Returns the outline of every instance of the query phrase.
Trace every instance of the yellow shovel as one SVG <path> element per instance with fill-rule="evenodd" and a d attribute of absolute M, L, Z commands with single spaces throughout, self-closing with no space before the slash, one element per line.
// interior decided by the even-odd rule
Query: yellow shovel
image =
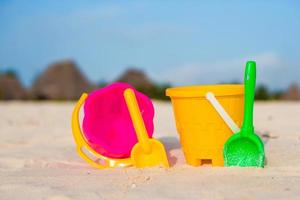
<path fill-rule="evenodd" d="M 167 168 L 169 168 L 169 163 L 167 157 L 166 151 L 162 143 L 157 140 L 149 138 L 142 116 L 140 112 L 136 97 L 132 89 L 126 89 L 124 92 L 124 97 L 131 117 L 135 131 L 137 135 L 138 141 L 135 145 L 131 151 L 131 157 L 133 165 L 139 168 L 156 166 L 158 165 L 162 165 Z"/>

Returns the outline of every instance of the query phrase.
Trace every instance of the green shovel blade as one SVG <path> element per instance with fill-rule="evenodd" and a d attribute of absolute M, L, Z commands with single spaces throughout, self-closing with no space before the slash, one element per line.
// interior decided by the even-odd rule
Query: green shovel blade
<path fill-rule="evenodd" d="M 225 165 L 228 166 L 252 167 L 264 167 L 264 163 L 265 157 L 264 152 L 264 148 L 263 144 L 260 139 L 256 134 L 254 134 L 248 137 L 243 137 L 241 133 L 237 133 L 226 142 L 224 150 L 224 155 Z"/>
<path fill-rule="evenodd" d="M 241 130 L 237 133 L 231 136 L 225 144 L 224 149 L 224 160 L 226 166 L 254 167 L 264 167 L 265 156 L 264 149 L 264 145 L 262 141 L 259 137 L 254 131 L 253 120 L 253 116 L 254 96 L 255 92 L 256 72 L 256 63 L 252 61 L 248 61 L 246 65 L 245 76 L 245 100 L 244 117 L 243 124 Z"/>

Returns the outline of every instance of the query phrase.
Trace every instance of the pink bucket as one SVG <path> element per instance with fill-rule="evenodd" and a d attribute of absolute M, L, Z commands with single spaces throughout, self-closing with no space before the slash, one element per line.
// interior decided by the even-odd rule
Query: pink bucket
<path fill-rule="evenodd" d="M 112 158 L 125 158 L 130 157 L 131 148 L 137 143 L 137 138 L 123 94 L 124 90 L 131 87 L 135 92 L 145 125 L 150 138 L 152 137 L 154 128 L 153 122 L 154 114 L 154 108 L 152 102 L 148 97 L 134 89 L 133 87 L 128 84 L 122 83 L 114 83 L 104 88 L 94 91 L 88 95 L 84 105 L 84 117 L 82 126 L 85 137 L 90 147 L 100 154 Z"/>

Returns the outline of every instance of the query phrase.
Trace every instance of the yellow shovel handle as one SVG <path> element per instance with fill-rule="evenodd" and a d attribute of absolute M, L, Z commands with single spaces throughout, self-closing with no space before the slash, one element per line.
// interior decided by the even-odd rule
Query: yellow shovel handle
<path fill-rule="evenodd" d="M 137 135 L 138 140 L 141 144 L 145 153 L 150 153 L 151 151 L 151 146 L 149 141 L 149 137 L 140 111 L 136 98 L 134 91 L 131 89 L 126 89 L 124 92 L 124 97 L 130 114 L 133 124 L 135 131 Z"/>

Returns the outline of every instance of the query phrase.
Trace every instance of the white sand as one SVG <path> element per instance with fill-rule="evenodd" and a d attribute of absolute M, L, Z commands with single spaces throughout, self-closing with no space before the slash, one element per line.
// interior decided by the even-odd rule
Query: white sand
<path fill-rule="evenodd" d="M 97 170 L 90 167 L 76 154 L 70 127 L 70 118 L 74 103 L 44 103 L 0 102 L 0 199 L 34 199 L 57 200 L 80 199 L 107 199 L 111 200 L 116 199 L 226 199 L 230 200 L 237 199 L 249 200 L 254 199 L 279 199 L 300 200 L 300 103 L 256 103 L 255 118 L 256 129 L 261 133 L 270 135 L 265 146 L 268 164 L 264 169 L 195 167 L 186 165 L 178 142 L 171 105 L 167 103 L 156 102 L 156 130 L 155 137 L 161 139 L 166 145 L 170 152 L 173 167 L 168 170 L 160 168 L 154 168 L 141 170 L 133 168 L 104 170 Z"/>

